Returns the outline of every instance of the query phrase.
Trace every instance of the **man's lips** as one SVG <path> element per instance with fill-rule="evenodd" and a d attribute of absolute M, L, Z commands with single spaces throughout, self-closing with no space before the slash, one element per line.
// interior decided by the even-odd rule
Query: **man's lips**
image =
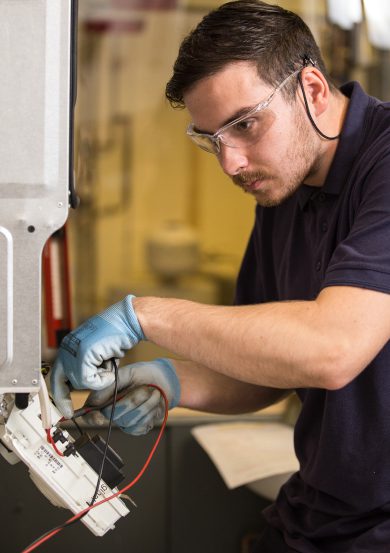
<path fill-rule="evenodd" d="M 241 173 L 233 177 L 233 182 L 247 192 L 253 192 L 258 190 L 263 187 L 264 181 L 270 178 L 268 175 L 258 172 L 257 174 L 256 172 L 251 174 L 249 173 Z"/>
<path fill-rule="evenodd" d="M 248 183 L 243 184 L 243 187 L 246 191 L 251 192 L 255 191 L 260 189 L 262 185 L 262 181 L 261 179 L 257 179 L 253 181 Z"/>

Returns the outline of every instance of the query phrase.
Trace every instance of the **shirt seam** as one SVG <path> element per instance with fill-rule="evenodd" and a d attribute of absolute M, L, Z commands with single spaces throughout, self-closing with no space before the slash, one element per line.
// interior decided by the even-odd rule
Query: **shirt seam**
<path fill-rule="evenodd" d="M 357 271 L 361 271 L 361 270 L 365 271 L 369 271 L 387 275 L 390 275 L 390 271 L 387 271 L 370 267 L 364 266 L 355 267 L 347 266 L 345 267 L 337 268 L 333 268 L 327 269 L 327 274 L 330 274 L 335 272 L 344 271 L 351 271 L 349 270 Z"/>
<path fill-rule="evenodd" d="M 373 283 L 367 283 L 366 281 L 352 280 L 330 280 L 324 282 L 321 286 L 321 290 L 330 286 L 355 286 L 366 289 L 374 290 L 390 294 L 390 289 L 389 287 L 377 285 Z"/>

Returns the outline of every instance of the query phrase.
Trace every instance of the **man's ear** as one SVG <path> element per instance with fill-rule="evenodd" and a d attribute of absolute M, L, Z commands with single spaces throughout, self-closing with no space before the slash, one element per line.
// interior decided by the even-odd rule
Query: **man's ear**
<path fill-rule="evenodd" d="M 312 116 L 318 117 L 326 111 L 329 103 L 330 91 L 328 83 L 320 70 L 315 67 L 304 67 L 300 73 L 301 83 L 302 83 Z M 302 92 L 299 88 L 299 93 L 303 102 Z"/>

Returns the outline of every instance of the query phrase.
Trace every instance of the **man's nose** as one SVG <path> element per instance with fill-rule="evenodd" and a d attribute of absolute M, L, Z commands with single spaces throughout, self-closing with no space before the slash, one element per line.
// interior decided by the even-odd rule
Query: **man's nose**
<path fill-rule="evenodd" d="M 218 160 L 224 172 L 229 176 L 233 176 L 247 169 L 248 165 L 248 159 L 243 148 L 231 147 L 227 146 L 220 141 L 220 151 L 218 155 Z"/>

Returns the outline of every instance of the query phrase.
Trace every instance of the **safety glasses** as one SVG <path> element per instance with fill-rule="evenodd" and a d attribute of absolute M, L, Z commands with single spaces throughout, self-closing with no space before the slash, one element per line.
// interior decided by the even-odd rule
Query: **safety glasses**
<path fill-rule="evenodd" d="M 201 133 L 195 130 L 193 123 L 188 126 L 186 133 L 196 145 L 207 152 L 219 155 L 222 143 L 226 146 L 234 148 L 240 148 L 252 145 L 261 139 L 264 129 L 258 116 L 260 112 L 266 109 L 272 101 L 275 96 L 287 83 L 291 78 L 299 73 L 301 68 L 291 74 L 278 85 L 265 100 L 264 99 L 246 113 L 222 127 L 213 134 Z"/>

